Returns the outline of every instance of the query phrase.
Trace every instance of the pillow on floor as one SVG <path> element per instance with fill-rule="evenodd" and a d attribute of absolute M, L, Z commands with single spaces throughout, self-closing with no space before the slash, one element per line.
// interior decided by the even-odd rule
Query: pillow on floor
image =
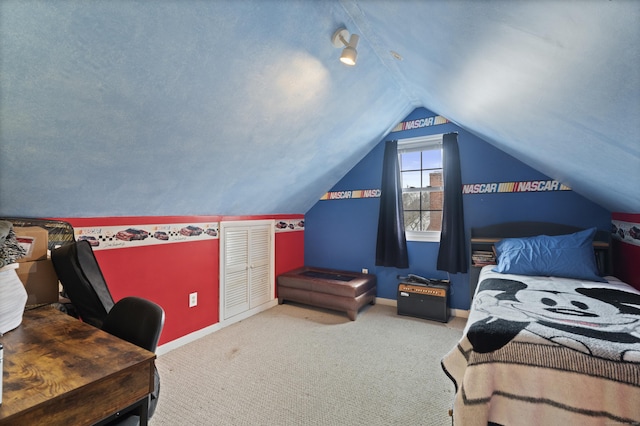
<path fill-rule="evenodd" d="M 497 257 L 497 266 L 492 270 L 501 273 L 541 276 L 553 276 L 601 282 L 606 282 L 598 273 L 593 246 L 593 239 L 597 230 L 596 227 L 566 235 L 554 236 L 541 235 L 533 237 L 519 238 L 506 238 L 494 244 Z"/>

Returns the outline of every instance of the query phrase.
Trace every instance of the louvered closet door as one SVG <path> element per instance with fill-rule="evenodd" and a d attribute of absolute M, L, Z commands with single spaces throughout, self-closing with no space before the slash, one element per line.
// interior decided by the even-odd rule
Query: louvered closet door
<path fill-rule="evenodd" d="M 249 272 L 250 302 L 250 308 L 253 308 L 271 300 L 270 269 L 270 244 L 271 230 L 269 226 L 252 227 L 250 231 Z"/>
<path fill-rule="evenodd" d="M 273 245 L 273 222 L 252 225 L 248 222 L 221 223 L 221 240 L 222 244 L 221 263 L 221 299 L 222 318 L 225 320 L 273 300 L 273 270 L 274 266 Z"/>
<path fill-rule="evenodd" d="M 227 228 L 224 232 L 224 277 L 223 281 L 224 289 L 224 319 L 246 311 L 250 308 L 249 293 L 249 270 L 248 266 L 249 256 L 249 228 Z"/>

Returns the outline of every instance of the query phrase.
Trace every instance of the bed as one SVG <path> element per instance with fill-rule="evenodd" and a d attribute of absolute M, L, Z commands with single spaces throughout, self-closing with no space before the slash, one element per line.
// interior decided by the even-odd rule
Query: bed
<path fill-rule="evenodd" d="M 482 267 L 467 323 L 461 340 L 442 360 L 443 369 L 453 382 L 456 390 L 453 406 L 453 420 L 456 425 L 484 425 L 573 424 L 587 425 L 640 424 L 640 291 L 610 276 L 601 277 L 593 251 L 594 228 L 569 234 L 501 238 L 495 244 L 497 264 Z"/>

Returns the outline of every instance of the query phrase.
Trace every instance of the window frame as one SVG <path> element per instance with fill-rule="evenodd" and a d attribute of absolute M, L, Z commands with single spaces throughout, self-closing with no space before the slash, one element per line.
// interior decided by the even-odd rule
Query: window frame
<path fill-rule="evenodd" d="M 442 150 L 442 142 L 444 134 L 436 134 L 403 139 L 398 139 L 398 156 L 399 170 L 401 170 L 401 154 L 409 152 L 419 152 L 434 149 L 438 149 Z M 408 231 L 405 226 L 406 241 L 431 242 L 440 242 L 441 231 Z M 439 190 L 444 191 L 444 186 L 440 187 L 432 187 L 431 191 L 435 191 Z M 442 169 L 444 176 L 444 162 L 443 160 Z M 404 188 L 401 188 L 404 195 Z"/>

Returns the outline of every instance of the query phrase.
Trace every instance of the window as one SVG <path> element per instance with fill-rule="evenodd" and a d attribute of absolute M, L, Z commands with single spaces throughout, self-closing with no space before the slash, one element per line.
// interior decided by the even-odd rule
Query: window
<path fill-rule="evenodd" d="M 442 149 L 442 134 L 430 136 L 398 140 L 398 151 L 401 179 L 405 229 L 407 240 L 418 241 L 439 241 L 442 222 L 442 214 L 444 195 Z"/>

